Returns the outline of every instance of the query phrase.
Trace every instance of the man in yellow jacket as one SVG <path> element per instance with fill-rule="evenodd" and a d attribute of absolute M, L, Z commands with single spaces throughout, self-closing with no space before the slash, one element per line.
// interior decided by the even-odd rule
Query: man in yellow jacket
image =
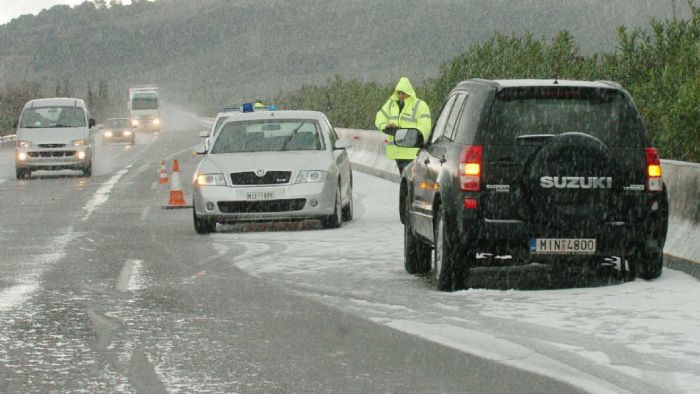
<path fill-rule="evenodd" d="M 401 128 L 416 128 L 423 134 L 424 140 L 428 139 L 432 126 L 431 116 L 428 104 L 418 98 L 408 78 L 401 77 L 395 88 L 394 92 L 377 113 L 375 119 L 375 125 L 379 131 L 387 134 L 386 157 L 391 160 L 395 160 L 400 173 L 417 156 L 418 148 L 402 148 L 393 144 L 393 136 L 396 129 Z"/>

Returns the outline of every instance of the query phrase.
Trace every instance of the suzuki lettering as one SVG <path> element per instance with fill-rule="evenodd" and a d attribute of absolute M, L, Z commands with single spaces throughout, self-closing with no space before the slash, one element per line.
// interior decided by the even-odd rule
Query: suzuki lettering
<path fill-rule="evenodd" d="M 608 189 L 612 188 L 612 177 L 557 177 L 545 176 L 540 178 L 540 186 L 544 188 L 573 189 Z"/>

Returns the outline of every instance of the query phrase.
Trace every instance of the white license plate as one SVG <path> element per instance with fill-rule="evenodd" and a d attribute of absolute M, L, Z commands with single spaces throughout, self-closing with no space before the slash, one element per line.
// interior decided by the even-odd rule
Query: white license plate
<path fill-rule="evenodd" d="M 246 199 L 250 201 L 261 200 L 270 200 L 275 198 L 274 192 L 252 192 L 246 194 Z"/>
<path fill-rule="evenodd" d="M 530 240 L 530 252 L 538 254 L 592 254 L 596 252 L 596 239 L 571 239 L 547 238 L 545 239 L 539 238 Z"/>

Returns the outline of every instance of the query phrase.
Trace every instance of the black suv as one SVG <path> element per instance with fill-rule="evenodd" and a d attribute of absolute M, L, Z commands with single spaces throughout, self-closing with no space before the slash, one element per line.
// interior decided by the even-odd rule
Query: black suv
<path fill-rule="evenodd" d="M 494 80 L 472 79 L 458 84 L 449 94 L 427 142 L 416 129 L 399 129 L 394 142 L 399 146 L 421 148 L 415 161 L 403 171 L 400 187 L 400 213 L 405 235 L 405 269 L 410 273 L 432 273 L 440 290 L 455 290 L 465 286 L 469 269 L 478 265 L 494 264 L 503 265 L 538 263 L 565 268 L 576 266 L 594 268 L 601 264 L 610 264 L 618 256 L 623 274 L 649 279 L 656 278 L 661 274 L 668 219 L 668 201 L 658 156 L 646 135 L 642 120 L 628 92 L 614 82 L 547 80 Z"/>

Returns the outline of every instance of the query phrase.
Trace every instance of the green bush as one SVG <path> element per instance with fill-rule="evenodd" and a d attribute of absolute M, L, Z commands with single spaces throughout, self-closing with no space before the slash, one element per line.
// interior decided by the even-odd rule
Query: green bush
<path fill-rule="evenodd" d="M 531 35 L 509 36 L 498 34 L 480 43 L 470 46 L 468 50 L 442 66 L 438 76 L 416 87 L 417 95 L 428 102 L 434 118 L 439 111 L 447 94 L 460 81 L 472 78 L 500 79 L 515 78 L 549 78 L 617 81 L 630 91 L 643 118 L 649 135 L 663 158 L 687 161 L 700 162 L 700 8 L 689 2 L 693 14 L 689 20 L 665 21 L 650 20 L 648 29 L 635 29 L 629 32 L 623 27 L 618 28 L 618 48 L 614 53 L 582 55 L 570 32 L 561 32 L 550 40 L 538 39 Z M 341 127 L 374 129 L 374 114 L 391 93 L 395 81 L 384 84 L 343 79 L 337 76 L 323 86 L 307 86 L 278 98 L 290 108 L 301 108 L 318 110 L 326 113 L 335 124 Z"/>

